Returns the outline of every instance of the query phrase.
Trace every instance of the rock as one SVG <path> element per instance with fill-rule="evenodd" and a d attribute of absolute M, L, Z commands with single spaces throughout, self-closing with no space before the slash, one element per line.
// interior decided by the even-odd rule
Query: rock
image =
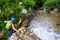
<path fill-rule="evenodd" d="M 20 2 L 18 3 L 21 5 L 24 3 Z"/>
<path fill-rule="evenodd" d="M 29 21 L 29 19 L 28 21 L 27 19 L 23 21 L 21 25 L 21 26 L 26 27 Z"/>
<path fill-rule="evenodd" d="M 44 10 L 39 10 L 39 13 L 42 14 L 43 14 L 47 13 L 46 9 L 42 9 Z"/>
<path fill-rule="evenodd" d="M 26 9 L 22 9 L 22 13 L 25 14 L 27 14 L 27 10 Z"/>
<path fill-rule="evenodd" d="M 37 36 L 30 32 L 29 29 L 28 29 L 24 27 L 20 28 L 16 33 L 12 33 L 14 34 L 8 39 L 11 40 L 40 40 Z"/>
<path fill-rule="evenodd" d="M 56 16 L 58 16 L 58 9 L 54 9 L 54 10 L 50 12 L 52 14 Z"/>

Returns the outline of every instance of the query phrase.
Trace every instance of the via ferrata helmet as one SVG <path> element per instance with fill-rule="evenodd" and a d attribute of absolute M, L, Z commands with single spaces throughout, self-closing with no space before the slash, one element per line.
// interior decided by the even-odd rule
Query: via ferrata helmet
<path fill-rule="evenodd" d="M 13 23 L 16 19 L 15 18 L 11 18 L 11 20 Z"/>

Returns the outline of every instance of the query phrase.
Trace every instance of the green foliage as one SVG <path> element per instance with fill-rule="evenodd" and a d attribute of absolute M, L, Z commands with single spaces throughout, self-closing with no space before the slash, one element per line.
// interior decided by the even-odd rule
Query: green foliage
<path fill-rule="evenodd" d="M 43 3 L 48 0 L 42 0 Z"/>
<path fill-rule="evenodd" d="M 19 4 L 20 0 L 0 0 L 0 31 L 2 31 L 5 27 L 5 23 L 2 21 L 6 20 L 10 20 L 11 17 L 15 17 L 16 19 L 16 23 L 21 17 L 22 19 L 23 15 L 21 12 L 22 9 L 20 8 L 18 4 Z M 4 34 L 0 39 L 3 40 L 1 39 L 6 40 L 7 40 L 8 35 L 7 31 L 4 30 Z"/>
<path fill-rule="evenodd" d="M 5 26 L 5 22 L 4 24 L 1 20 L 0 22 L 0 32 Z"/>
<path fill-rule="evenodd" d="M 11 17 L 15 17 L 16 18 L 16 22 L 17 21 L 24 16 L 23 15 L 21 12 L 23 10 L 20 8 L 19 3 L 21 1 L 24 3 L 24 7 L 28 9 L 30 7 L 36 6 L 35 5 L 35 1 L 34 0 L 0 0 L 0 30 L 4 29 L 2 28 L 5 27 L 5 23 L 2 21 L 6 20 L 10 20 Z"/>
<path fill-rule="evenodd" d="M 49 10 L 56 8 L 60 8 L 59 4 L 60 6 L 60 0 L 47 0 L 46 2 L 45 0 L 44 7 Z"/>
<path fill-rule="evenodd" d="M 60 10 L 60 0 L 57 0 L 57 4 L 56 4 L 58 9 Z"/>
<path fill-rule="evenodd" d="M 23 2 L 26 8 L 33 7 L 35 6 L 35 1 L 33 0 L 23 0 Z"/>
<path fill-rule="evenodd" d="M 2 29 L 5 25 L 3 21 L 6 20 L 10 20 L 11 17 L 15 17 L 17 22 L 23 15 L 21 12 L 21 9 L 18 4 L 19 4 L 19 0 L 0 0 L 0 12 L 1 10 L 0 15 L 0 30 L 2 30 Z"/>
<path fill-rule="evenodd" d="M 6 40 L 7 40 L 8 34 L 6 29 L 5 31 L 4 27 L 5 29 L 5 23 L 2 21 L 6 20 L 10 20 L 11 17 L 15 17 L 16 18 L 16 22 L 18 22 L 20 18 L 23 18 L 23 14 L 21 13 L 22 9 L 20 8 L 19 3 L 21 0 L 0 0 L 0 31 L 2 31 L 4 29 L 4 35 L 0 38 L 0 40 L 3 40 L 1 39 Z M 23 0 L 24 6 L 24 7 L 28 9 L 30 7 L 36 6 L 35 5 L 35 1 L 33 0 Z"/>
<path fill-rule="evenodd" d="M 0 36 L 0 40 L 7 40 L 9 36 L 9 35 L 8 31 L 4 29 L 3 31 L 4 31 L 2 36 Z"/>

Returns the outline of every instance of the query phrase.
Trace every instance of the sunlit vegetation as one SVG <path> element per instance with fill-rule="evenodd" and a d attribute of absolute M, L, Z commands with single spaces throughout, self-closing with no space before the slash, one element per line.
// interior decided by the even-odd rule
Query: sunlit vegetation
<path fill-rule="evenodd" d="M 44 4 L 44 7 L 49 10 L 51 10 L 55 8 L 58 8 L 59 10 L 60 6 L 60 0 L 46 0 Z"/>

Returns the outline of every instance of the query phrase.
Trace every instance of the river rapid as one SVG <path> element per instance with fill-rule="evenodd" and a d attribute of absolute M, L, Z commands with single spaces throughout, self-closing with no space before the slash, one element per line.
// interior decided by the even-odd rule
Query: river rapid
<path fill-rule="evenodd" d="M 30 23 L 30 26 L 28 27 L 31 32 L 33 33 L 42 40 L 60 40 L 60 18 L 59 18 L 56 16 L 52 14 L 48 13 L 44 14 L 37 14 Z"/>

